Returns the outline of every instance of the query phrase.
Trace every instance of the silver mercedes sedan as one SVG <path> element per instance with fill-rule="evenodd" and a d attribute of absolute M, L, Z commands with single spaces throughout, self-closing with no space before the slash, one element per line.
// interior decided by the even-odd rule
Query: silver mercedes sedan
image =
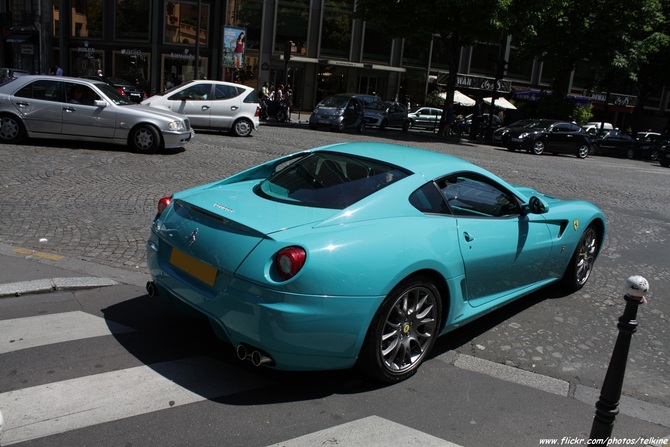
<path fill-rule="evenodd" d="M 125 145 L 137 152 L 152 153 L 165 149 L 181 148 L 195 135 L 186 116 L 173 112 L 136 104 L 118 94 L 115 89 L 105 82 L 71 77 L 43 75 L 30 75 L 15 79 L 0 86 L 0 143 L 17 144 L 28 138 L 42 138 L 98 142 Z"/>

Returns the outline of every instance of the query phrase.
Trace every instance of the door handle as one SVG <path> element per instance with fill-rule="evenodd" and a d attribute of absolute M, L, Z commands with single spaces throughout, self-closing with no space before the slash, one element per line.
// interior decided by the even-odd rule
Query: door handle
<path fill-rule="evenodd" d="M 202 110 L 207 110 L 211 107 L 208 106 L 202 106 Z"/>
<path fill-rule="evenodd" d="M 475 240 L 475 237 L 471 235 L 467 232 L 464 232 L 464 237 L 467 242 L 471 242 Z"/>

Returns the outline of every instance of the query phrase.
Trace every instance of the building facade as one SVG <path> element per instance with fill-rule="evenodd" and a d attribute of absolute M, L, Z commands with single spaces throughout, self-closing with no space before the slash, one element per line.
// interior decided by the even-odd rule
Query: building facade
<path fill-rule="evenodd" d="M 2 66 L 22 69 L 37 73 L 48 73 L 60 66 L 66 75 L 77 76 L 96 74 L 99 69 L 104 75 L 124 78 L 138 84 L 150 94 L 159 93 L 173 86 L 195 78 L 219 79 L 242 83 L 258 88 L 265 81 L 272 84 L 290 84 L 294 89 L 294 107 L 309 112 L 322 97 L 341 92 L 374 93 L 386 100 L 395 99 L 415 105 L 424 103 L 426 95 L 447 73 L 447 64 L 439 37 L 423 40 L 391 38 L 391 33 L 354 17 L 354 0 L 183 0 L 7 0 L 0 4 L 0 21 L 3 27 Z M 498 86 L 504 96 L 522 101 L 532 101 L 549 86 L 541 60 L 519 61 L 511 38 L 498 43 L 462 48 L 459 69 L 459 90 L 473 97 L 490 97 L 496 62 L 502 58 L 509 62 L 503 83 Z M 667 89 L 662 89 L 645 103 L 645 127 L 659 129 L 666 127 L 670 98 Z M 594 109 L 604 109 L 602 93 L 592 91 L 593 74 L 584 69 L 573 72 L 571 91 L 574 96 L 594 105 Z M 607 121 L 625 123 L 638 98 L 623 91 L 615 95 L 607 108 Z"/>

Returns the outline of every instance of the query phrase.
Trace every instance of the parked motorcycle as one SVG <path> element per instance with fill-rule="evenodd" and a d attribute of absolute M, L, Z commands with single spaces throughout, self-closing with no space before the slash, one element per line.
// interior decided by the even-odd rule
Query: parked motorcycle
<path fill-rule="evenodd" d="M 265 121 L 270 118 L 274 119 L 278 122 L 282 123 L 286 121 L 288 114 L 288 108 L 287 104 L 285 100 L 264 100 L 261 109 L 260 120 Z"/>

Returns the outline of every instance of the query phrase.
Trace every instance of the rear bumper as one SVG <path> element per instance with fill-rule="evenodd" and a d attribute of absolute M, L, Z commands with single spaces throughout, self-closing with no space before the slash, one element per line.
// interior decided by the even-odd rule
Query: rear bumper
<path fill-rule="evenodd" d="M 219 272 L 221 277 L 212 287 L 200 282 L 169 263 L 169 248 L 152 232 L 147 245 L 147 264 L 161 298 L 174 302 L 180 307 L 205 315 L 210 321 L 218 337 L 236 347 L 243 343 L 266 352 L 274 360 L 276 369 L 291 370 L 320 370 L 345 369 L 354 366 L 372 318 L 384 297 L 371 296 L 319 296 L 279 291 Z"/>

